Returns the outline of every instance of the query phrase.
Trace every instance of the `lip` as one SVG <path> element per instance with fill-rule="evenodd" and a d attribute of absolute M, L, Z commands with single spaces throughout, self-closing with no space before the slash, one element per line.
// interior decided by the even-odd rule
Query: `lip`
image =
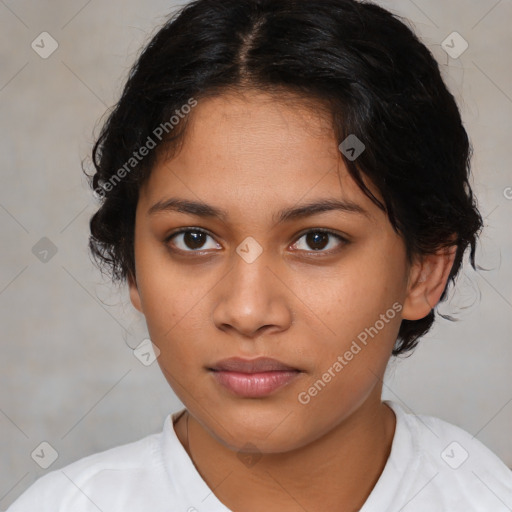
<path fill-rule="evenodd" d="M 231 358 L 225 359 L 219 361 L 209 369 L 217 371 L 227 371 L 243 373 L 254 373 L 278 371 L 299 371 L 299 369 L 292 367 L 272 358 L 264 357 L 260 357 L 253 359 L 246 359 L 238 357 Z"/>
<path fill-rule="evenodd" d="M 221 360 L 212 367 L 208 368 L 216 381 L 225 388 L 237 396 L 251 398 L 255 398 L 267 396 L 275 392 L 279 389 L 285 386 L 300 375 L 301 370 L 294 368 L 279 361 L 271 358 L 262 357 L 249 360 L 237 357 Z"/>

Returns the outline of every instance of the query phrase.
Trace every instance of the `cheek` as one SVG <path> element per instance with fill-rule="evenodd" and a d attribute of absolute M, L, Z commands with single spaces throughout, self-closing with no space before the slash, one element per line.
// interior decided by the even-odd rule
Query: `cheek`
<path fill-rule="evenodd" d="M 174 281 L 170 282 L 169 286 L 165 286 L 166 281 L 160 280 L 151 291 L 151 296 L 146 303 L 145 315 L 149 333 L 152 340 L 160 349 L 161 353 L 160 358 L 173 365 L 191 365 L 195 360 L 196 366 L 199 359 L 197 354 L 201 354 L 202 341 L 205 335 L 205 321 L 208 317 L 203 309 L 206 301 L 201 301 L 208 289 L 203 291 L 202 295 L 184 292 L 187 288 Z"/>
<path fill-rule="evenodd" d="M 153 240 L 141 239 L 140 245 L 136 248 L 137 278 L 142 304 L 148 327 L 156 340 L 164 341 L 168 338 L 174 338 L 184 327 L 193 329 L 200 324 L 196 321 L 203 316 L 199 314 L 204 305 L 204 299 L 213 286 L 212 281 L 214 277 L 211 272 L 199 265 L 184 265 L 172 260 L 171 256 L 163 244 Z"/>
<path fill-rule="evenodd" d="M 150 338 L 160 350 L 158 363 L 163 373 L 179 397 L 184 401 L 191 396 L 197 397 L 204 393 L 199 378 L 202 372 L 202 366 L 212 359 L 212 335 L 211 296 L 215 291 L 215 283 L 222 277 L 210 269 L 173 264 L 168 258 L 159 257 L 150 262 L 146 259 L 147 266 L 140 268 L 139 286 L 144 304 L 144 312 Z"/>
<path fill-rule="evenodd" d="M 383 250 L 386 244 L 380 244 L 358 252 L 335 271 L 321 280 L 321 285 L 305 296 L 304 301 L 315 314 L 306 324 L 317 341 L 305 348 L 312 361 L 316 361 L 313 381 L 319 378 L 330 369 L 337 377 L 324 376 L 331 382 L 328 387 L 333 390 L 339 386 L 352 391 L 363 390 L 374 383 L 376 378 L 374 374 L 380 375 L 385 368 L 397 336 L 401 321 L 400 312 L 403 300 L 403 274 L 405 263 L 404 254 L 396 249 Z M 337 372 L 333 367 L 341 355 L 343 370 Z"/>
<path fill-rule="evenodd" d="M 375 252 L 368 254 L 360 251 L 355 257 L 320 279 L 315 280 L 315 287 L 311 286 L 311 280 L 305 279 L 302 285 L 302 289 L 309 290 L 304 296 L 304 301 L 316 314 L 315 324 L 331 338 L 348 342 L 366 328 L 371 326 L 397 302 L 403 301 L 403 292 L 402 279 L 403 265 L 399 255 L 393 258 L 385 257 L 378 257 Z M 386 325 L 400 323 L 393 309 L 386 318 Z"/>

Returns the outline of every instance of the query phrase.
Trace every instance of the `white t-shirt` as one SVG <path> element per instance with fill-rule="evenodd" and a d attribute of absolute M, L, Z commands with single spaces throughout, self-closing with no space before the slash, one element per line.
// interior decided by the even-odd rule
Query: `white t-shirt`
<path fill-rule="evenodd" d="M 113 448 L 81 459 L 61 469 L 52 471 L 38 480 L 10 506 L 9 512 L 231 512 L 218 499 L 199 474 L 173 429 L 173 422 L 184 410 L 167 416 L 162 432 L 150 435 L 138 441 Z M 512 512 L 512 473 L 501 460 L 479 441 L 460 428 L 437 418 L 407 413 L 397 402 L 385 401 L 396 413 L 397 421 L 391 452 L 382 474 L 360 512 Z"/>

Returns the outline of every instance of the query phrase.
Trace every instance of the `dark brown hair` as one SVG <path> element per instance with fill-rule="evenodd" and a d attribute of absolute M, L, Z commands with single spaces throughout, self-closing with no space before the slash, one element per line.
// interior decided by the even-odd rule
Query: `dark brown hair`
<path fill-rule="evenodd" d="M 470 248 L 471 265 L 475 268 L 475 245 L 483 223 L 469 184 L 471 148 L 456 102 L 443 81 L 436 60 L 408 26 L 395 15 L 372 3 L 352 0 L 196 0 L 185 6 L 165 23 L 144 49 L 131 71 L 121 97 L 105 123 L 92 153 L 96 174 L 89 176 L 91 185 L 102 202 L 90 222 L 90 249 L 101 270 L 107 269 L 114 282 L 135 275 L 134 246 L 135 213 L 139 188 L 149 176 L 157 154 L 152 148 L 174 147 L 186 131 L 186 105 L 205 96 L 244 87 L 274 91 L 279 102 L 279 91 L 288 91 L 329 106 L 333 119 L 333 126 L 340 143 L 349 135 L 356 135 L 367 148 L 354 162 L 342 155 L 349 172 L 364 192 L 387 213 L 393 227 L 404 239 L 409 256 L 433 253 L 444 247 L 457 245 L 456 257 L 441 301 L 460 269 L 466 248 Z M 402 321 L 393 356 L 411 351 L 433 324 L 435 313 L 433 308 L 422 320 Z M 383 202 L 374 197 L 363 182 L 363 175 L 380 190 Z M 150 148 L 141 158 L 141 147 Z"/>

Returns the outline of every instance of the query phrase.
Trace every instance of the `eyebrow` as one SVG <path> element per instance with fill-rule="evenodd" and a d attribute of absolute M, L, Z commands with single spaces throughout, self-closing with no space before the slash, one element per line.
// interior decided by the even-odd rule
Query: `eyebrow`
<path fill-rule="evenodd" d="M 341 211 L 345 213 L 364 215 L 370 219 L 371 217 L 365 209 L 356 203 L 347 200 L 325 199 L 321 199 L 297 206 L 281 210 L 273 217 L 277 224 L 288 221 L 306 217 L 325 212 L 332 211 Z M 175 211 L 205 218 L 215 218 L 225 222 L 229 216 L 227 211 L 217 207 L 201 202 L 176 198 L 171 198 L 157 202 L 149 208 L 147 215 L 154 215 L 159 213 Z"/>

